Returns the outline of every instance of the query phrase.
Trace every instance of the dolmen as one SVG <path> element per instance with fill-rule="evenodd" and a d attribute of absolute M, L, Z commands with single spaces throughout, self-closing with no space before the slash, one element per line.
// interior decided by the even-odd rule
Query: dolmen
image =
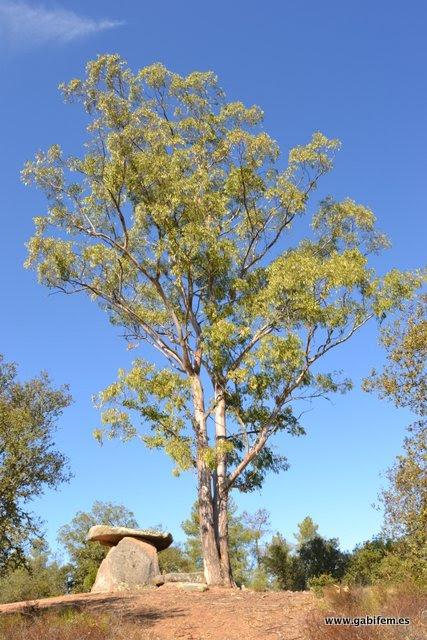
<path fill-rule="evenodd" d="M 111 548 L 100 565 L 97 574 L 96 579 L 91 591 L 97 593 L 137 590 L 150 585 L 159 585 L 164 583 L 160 573 L 157 552 L 168 548 L 173 541 L 172 534 L 160 531 L 132 529 L 124 527 L 114 527 L 103 525 L 97 525 L 90 528 L 86 541 L 101 543 Z"/>

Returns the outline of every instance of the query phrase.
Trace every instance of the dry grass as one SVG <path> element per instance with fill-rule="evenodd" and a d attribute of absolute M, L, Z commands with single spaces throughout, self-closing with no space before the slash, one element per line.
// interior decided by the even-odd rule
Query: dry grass
<path fill-rule="evenodd" d="M 29 609 L 28 613 L 10 615 L 0 618 L 0 640 L 156 640 L 156 636 L 149 632 L 140 628 L 138 624 L 125 621 L 116 616 L 103 615 L 99 616 L 92 613 L 85 613 L 72 611 L 52 612 L 39 612 Z"/>
<path fill-rule="evenodd" d="M 321 602 L 319 608 L 309 616 L 306 626 L 306 639 L 311 640 L 424 640 L 427 636 L 427 596 L 410 585 L 406 585 L 395 589 L 388 589 L 379 587 L 371 588 L 354 588 L 347 591 L 331 588 L 326 591 L 325 597 Z M 368 615 L 410 619 L 410 625 L 363 625 L 355 626 L 325 625 L 325 616 L 341 616 L 355 618 L 362 618 Z"/>

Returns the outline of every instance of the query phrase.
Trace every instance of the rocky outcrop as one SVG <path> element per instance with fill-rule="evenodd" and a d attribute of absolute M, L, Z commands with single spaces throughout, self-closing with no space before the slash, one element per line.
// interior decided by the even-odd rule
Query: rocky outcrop
<path fill-rule="evenodd" d="M 100 565 L 95 582 L 92 588 L 92 593 L 105 593 L 119 591 L 137 591 L 150 584 L 155 584 L 160 572 L 159 568 L 156 548 L 143 540 L 130 537 L 122 537 L 118 543 L 112 547 Z"/>
<path fill-rule="evenodd" d="M 152 546 L 158 551 L 166 549 L 173 542 L 173 538 L 170 533 L 160 531 L 135 529 L 123 527 L 113 527 L 105 525 L 97 525 L 90 528 L 86 540 L 93 542 L 97 541 L 104 545 L 112 547 L 116 546 L 123 539 L 128 537 L 146 542 Z"/>

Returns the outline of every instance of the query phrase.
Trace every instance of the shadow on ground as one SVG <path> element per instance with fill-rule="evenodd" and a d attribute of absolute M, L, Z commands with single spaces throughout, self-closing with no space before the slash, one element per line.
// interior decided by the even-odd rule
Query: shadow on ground
<path fill-rule="evenodd" d="M 148 627 L 161 620 L 182 617 L 186 614 L 182 608 L 174 608 L 168 607 L 164 609 L 147 606 L 140 601 L 135 602 L 135 597 L 131 595 L 108 595 L 102 596 L 90 594 L 80 594 L 76 596 L 66 596 L 60 599 L 47 599 L 43 601 L 33 601 L 0 605 L 0 615 L 14 615 L 19 614 L 29 618 L 37 618 L 48 613 L 65 613 L 69 611 L 75 613 L 83 613 L 104 614 L 107 610 L 109 615 L 116 616 L 124 621 L 137 622 Z"/>

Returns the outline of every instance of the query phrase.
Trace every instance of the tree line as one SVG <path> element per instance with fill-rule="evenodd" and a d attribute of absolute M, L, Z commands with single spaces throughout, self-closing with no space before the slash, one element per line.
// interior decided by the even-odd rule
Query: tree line
<path fill-rule="evenodd" d="M 309 589 L 319 592 L 325 586 L 335 584 L 366 586 L 374 584 L 391 584 L 412 582 L 422 586 L 424 579 L 409 552 L 408 541 L 387 539 L 384 535 L 357 545 L 351 553 L 340 550 L 338 538 L 326 538 L 319 534 L 317 526 L 308 515 L 298 526 L 291 542 L 278 532 L 271 536 L 269 512 L 262 508 L 252 514 L 245 512 L 239 514 L 233 503 L 229 512 L 230 558 L 235 580 L 240 587 L 258 591 L 277 590 L 299 591 Z M 87 531 L 91 526 L 100 522 L 114 526 L 139 527 L 133 512 L 121 505 L 97 501 L 89 512 L 78 512 L 68 524 L 61 527 L 57 537 L 62 550 L 66 552 L 66 561 L 58 562 L 42 540 L 35 541 L 26 557 L 24 564 L 9 570 L 0 578 L 0 602 L 9 602 L 47 597 L 69 593 L 90 591 L 100 564 L 108 551 L 103 545 L 86 542 Z M 161 573 L 202 571 L 203 567 L 202 547 L 199 534 L 198 509 L 195 503 L 189 517 L 181 524 L 186 537 L 183 543 L 174 545 L 158 554 Z"/>

